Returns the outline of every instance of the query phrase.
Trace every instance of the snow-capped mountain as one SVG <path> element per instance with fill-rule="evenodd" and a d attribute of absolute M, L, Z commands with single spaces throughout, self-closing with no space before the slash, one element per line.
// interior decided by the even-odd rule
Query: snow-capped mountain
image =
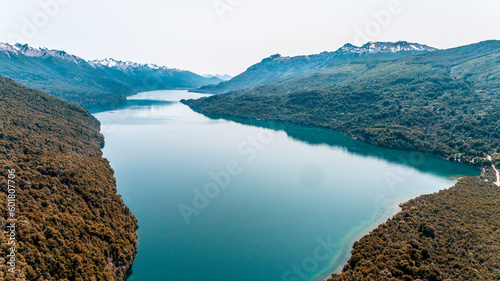
<path fill-rule="evenodd" d="M 35 48 L 30 46 L 26 44 L 19 44 L 19 43 L 12 45 L 4 43 L 0 43 L 0 52 L 8 54 L 23 55 L 29 57 L 37 57 L 41 58 L 54 57 L 66 60 L 78 64 L 86 61 L 79 57 L 72 55 L 60 50 L 50 50 L 46 48 Z"/>
<path fill-rule="evenodd" d="M 123 99 L 128 95 L 143 91 L 177 89 L 190 89 L 209 84 L 216 84 L 224 80 L 213 77 L 206 78 L 192 72 L 150 64 L 142 64 L 129 61 L 120 61 L 113 59 L 94 60 L 89 61 L 60 50 L 50 50 L 46 48 L 35 48 L 25 44 L 11 44 L 0 43 L 0 75 L 14 80 L 19 83 L 48 93 L 71 102 L 86 106 L 94 105 Z"/>
<path fill-rule="evenodd" d="M 406 51 L 424 51 L 431 52 L 439 50 L 429 46 L 416 43 L 411 43 L 404 41 L 400 41 L 398 42 L 369 42 L 360 47 L 355 46 L 351 44 L 347 44 L 340 48 L 337 52 L 342 53 L 372 54 L 381 53 L 394 53 Z"/>
<path fill-rule="evenodd" d="M 239 89 L 249 89 L 254 87 L 271 83 L 275 84 L 285 80 L 289 80 L 296 75 L 313 71 L 317 71 L 334 67 L 338 65 L 365 58 L 370 59 L 380 59 L 387 60 L 404 58 L 404 57 L 436 51 L 437 49 L 421 44 L 402 41 L 398 42 L 370 42 L 360 47 L 355 46 L 351 44 L 347 44 L 335 51 L 309 55 L 295 56 L 284 56 L 276 54 L 262 60 L 262 61 L 251 66 L 244 72 L 227 81 L 221 83 L 215 86 L 211 85 L 201 87 L 198 91 L 208 93 L 217 94 Z"/>
<path fill-rule="evenodd" d="M 107 67 L 117 69 L 123 71 L 129 71 L 139 69 L 145 69 L 171 71 L 183 71 L 181 70 L 164 66 L 159 66 L 155 64 L 144 64 L 128 61 L 116 60 L 112 58 L 106 58 L 108 59 L 96 60 L 92 60 L 88 63 L 95 67 Z"/>
<path fill-rule="evenodd" d="M 183 70 L 176 69 L 149 63 L 150 64 L 143 64 L 130 61 L 122 61 L 111 58 L 91 60 L 85 60 L 82 58 L 72 55 L 60 50 L 51 50 L 42 47 L 38 48 L 32 47 L 26 44 L 19 44 L 19 43 L 12 45 L 5 43 L 0 43 L 0 52 L 8 55 L 12 54 L 25 56 L 35 58 L 43 58 L 54 57 L 66 60 L 77 64 L 86 63 L 94 67 L 106 67 L 116 69 L 124 72 L 138 69 L 147 70 L 145 69 L 154 70 L 160 70 L 174 72 L 182 72 Z M 217 76 L 206 77 L 208 78 L 212 78 Z"/>

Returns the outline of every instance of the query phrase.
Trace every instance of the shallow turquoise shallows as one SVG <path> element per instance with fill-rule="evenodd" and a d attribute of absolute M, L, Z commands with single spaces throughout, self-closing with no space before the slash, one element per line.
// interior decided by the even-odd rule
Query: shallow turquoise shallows
<path fill-rule="evenodd" d="M 230 281 L 321 280 L 334 271 L 338 271 L 346 261 L 354 241 L 398 211 L 397 204 L 419 195 L 432 193 L 452 186 L 460 175 L 479 175 L 479 169 L 464 164 L 454 163 L 429 155 L 377 148 L 348 138 L 340 134 L 323 130 L 279 123 L 236 120 L 211 119 L 197 113 L 178 101 L 183 98 L 198 98 L 204 95 L 178 91 L 156 91 L 143 93 L 129 98 L 126 103 L 93 110 L 94 115 L 102 122 L 102 132 L 106 139 L 104 154 L 115 171 L 119 193 L 139 221 L 139 237 L 138 252 L 129 281 Z"/>

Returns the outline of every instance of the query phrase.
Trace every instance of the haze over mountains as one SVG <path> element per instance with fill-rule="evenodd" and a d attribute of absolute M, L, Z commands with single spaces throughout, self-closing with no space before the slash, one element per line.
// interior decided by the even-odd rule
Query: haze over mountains
<path fill-rule="evenodd" d="M 224 80 L 215 77 L 204 77 L 189 71 L 180 70 L 152 64 L 142 64 L 126 61 L 120 61 L 109 59 L 88 61 L 60 50 L 51 50 L 44 48 L 34 48 L 27 45 L 16 44 L 12 45 L 0 43 L 0 75 L 10 78 L 26 86 L 43 91 L 65 100 L 84 106 L 88 106 L 122 100 L 128 95 L 143 91 L 175 89 L 189 89 L 199 87 L 203 85 L 218 83 Z"/>

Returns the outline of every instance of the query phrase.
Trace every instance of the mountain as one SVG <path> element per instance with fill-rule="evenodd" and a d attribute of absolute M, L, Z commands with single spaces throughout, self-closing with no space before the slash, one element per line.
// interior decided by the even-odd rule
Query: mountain
<path fill-rule="evenodd" d="M 239 89 L 249 89 L 260 85 L 269 84 L 277 84 L 287 80 L 292 79 L 298 75 L 310 72 L 333 68 L 339 65 L 355 61 L 370 60 L 392 60 L 424 53 L 436 51 L 438 49 L 423 45 L 401 41 L 396 43 L 384 42 L 370 42 L 360 47 L 358 47 L 348 44 L 333 52 L 325 52 L 314 55 L 290 57 L 284 57 L 279 54 L 273 55 L 250 67 L 244 72 L 229 81 L 221 83 L 217 85 L 208 85 L 194 91 L 199 92 L 217 94 L 223 93 Z"/>
<path fill-rule="evenodd" d="M 104 140 L 100 133 L 99 122 L 87 110 L 39 91 L 27 88 L 9 79 L 0 77 L 0 177 L 5 180 L 0 181 L 0 201 L 6 204 L 14 199 L 15 209 L 0 208 L 0 223 L 5 234 L 8 218 L 18 219 L 15 223 L 16 237 L 15 244 L 9 243 L 6 235 L 0 235 L 0 250 L 3 254 L 0 258 L 0 280 L 12 281 L 17 280 L 124 280 L 135 256 L 137 243 L 136 233 L 137 221 L 116 192 L 116 183 L 109 162 L 102 157 L 101 147 Z M 5 255 L 12 252 L 10 247 L 15 247 L 15 275 L 8 272 L 10 259 Z M 7 193 L 8 188 L 16 191 Z"/>
<path fill-rule="evenodd" d="M 205 74 L 204 76 L 203 74 L 203 77 L 208 78 L 212 78 L 214 77 L 219 79 L 225 81 L 231 80 L 233 77 L 233 76 L 226 74 L 217 74 L 213 75 L 209 74 Z"/>
<path fill-rule="evenodd" d="M 82 59 L 73 55 L 68 54 L 63 51 L 53 50 L 49 50 L 46 48 L 33 48 L 26 44 L 24 45 L 18 44 L 12 45 L 0 43 L 0 52 L 4 52 L 7 56 L 14 55 L 23 55 L 28 57 L 32 57 L 45 58 L 54 57 L 58 58 L 75 63 L 76 64 L 84 63 L 86 62 Z"/>
<path fill-rule="evenodd" d="M 438 49 L 424 45 L 416 43 L 411 43 L 404 41 L 400 41 L 398 42 L 369 42 L 364 45 L 360 47 L 355 46 L 349 43 L 340 48 L 337 52 L 340 53 L 346 53 L 369 54 L 391 53 L 406 52 L 411 52 L 409 53 L 418 52 L 430 52 L 437 51 Z"/>
<path fill-rule="evenodd" d="M 318 71 L 277 84 L 264 85 L 247 90 L 240 90 L 197 100 L 183 101 L 195 110 L 210 116 L 228 116 L 259 120 L 272 120 L 325 128 L 343 132 L 354 138 L 378 146 L 431 153 L 454 160 L 481 163 L 487 155 L 498 155 L 493 158 L 500 163 L 500 108 L 500 41 L 486 41 L 462 47 L 425 53 L 396 60 L 359 60 L 339 65 L 335 68 Z"/>
<path fill-rule="evenodd" d="M 152 64 L 142 64 L 131 62 L 124 62 L 111 59 L 88 61 L 62 51 L 37 48 L 19 44 L 12 45 L 0 43 L 0 75 L 10 78 L 26 86 L 37 89 L 71 102 L 88 107 L 96 104 L 119 101 L 123 100 L 126 96 L 143 91 L 167 89 L 186 89 L 195 88 L 208 84 L 218 83 L 223 80 L 214 77 L 206 78 L 191 72 L 159 66 Z"/>

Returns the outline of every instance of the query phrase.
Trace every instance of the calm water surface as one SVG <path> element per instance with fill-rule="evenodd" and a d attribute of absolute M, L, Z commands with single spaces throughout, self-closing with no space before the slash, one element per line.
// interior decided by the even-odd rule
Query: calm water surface
<path fill-rule="evenodd" d="M 378 148 L 355 141 L 337 133 L 287 124 L 238 120 L 214 120 L 194 112 L 178 100 L 204 96 L 184 91 L 157 91 L 143 93 L 130 97 L 127 103 L 94 110 L 94 115 L 102 122 L 102 132 L 106 139 L 104 154 L 115 171 L 119 192 L 128 206 L 139 220 L 139 239 L 138 252 L 129 281 L 193 281 L 198 280 L 215 281 L 320 280 L 343 264 L 348 257 L 353 240 L 394 214 L 396 205 L 418 195 L 435 192 L 453 185 L 457 176 L 479 174 L 477 168 L 426 155 Z"/>

